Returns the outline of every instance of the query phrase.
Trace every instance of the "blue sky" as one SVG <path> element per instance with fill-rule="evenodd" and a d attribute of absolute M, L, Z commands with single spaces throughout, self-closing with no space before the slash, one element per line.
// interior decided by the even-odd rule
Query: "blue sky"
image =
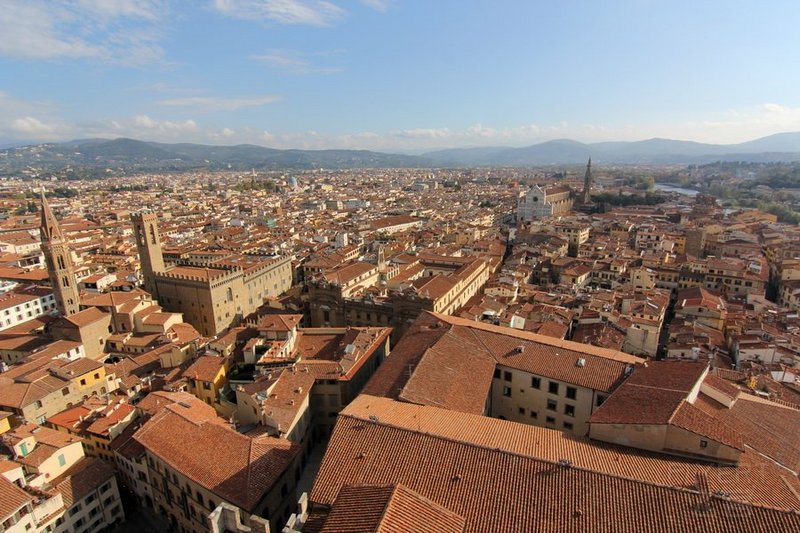
<path fill-rule="evenodd" d="M 490 0 L 0 0 L 0 143 L 125 136 L 146 140 L 219 144 L 251 143 L 282 148 L 359 148 L 392 151 L 416 151 L 448 147 L 492 145 L 520 146 L 555 138 L 571 138 L 585 142 L 665 137 L 710 142 L 737 142 L 783 131 L 800 131 L 800 1 L 637 0 L 591 1 Z"/>

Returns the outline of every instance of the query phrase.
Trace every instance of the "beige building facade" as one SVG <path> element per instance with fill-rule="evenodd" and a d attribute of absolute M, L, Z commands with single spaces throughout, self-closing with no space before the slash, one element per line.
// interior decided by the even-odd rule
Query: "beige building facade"
<path fill-rule="evenodd" d="M 157 221 L 153 214 L 132 215 L 134 226 L 134 236 L 138 247 L 145 288 L 156 297 L 165 310 L 182 313 L 185 321 L 192 325 L 203 335 L 214 336 L 237 324 L 247 315 L 253 312 L 269 298 L 280 295 L 292 286 L 292 258 L 225 254 L 222 258 L 215 256 L 213 261 L 181 260 L 177 266 L 165 268 Z"/>

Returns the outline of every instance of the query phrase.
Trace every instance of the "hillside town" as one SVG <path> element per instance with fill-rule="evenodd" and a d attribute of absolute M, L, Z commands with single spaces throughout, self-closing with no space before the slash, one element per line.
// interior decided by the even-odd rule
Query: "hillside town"
<path fill-rule="evenodd" d="M 662 191 L 660 203 L 606 202 L 599 195 L 632 199 L 643 192 L 589 161 L 581 170 L 504 168 L 161 172 L 67 181 L 22 174 L 0 180 L 0 524 L 8 532 L 100 532 L 135 524 L 139 531 L 238 533 L 380 531 L 799 531 L 800 512 L 800 228 L 759 209 L 724 207 L 708 193 Z"/>

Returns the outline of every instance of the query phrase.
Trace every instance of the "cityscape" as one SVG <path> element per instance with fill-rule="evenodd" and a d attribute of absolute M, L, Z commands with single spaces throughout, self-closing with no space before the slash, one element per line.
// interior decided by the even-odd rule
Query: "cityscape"
<path fill-rule="evenodd" d="M 0 84 L 0 531 L 45 533 L 648 532 L 800 532 L 800 110 L 789 74 L 772 88 L 742 78 L 738 92 L 714 93 L 712 105 L 694 111 L 713 81 L 679 102 L 677 86 L 663 87 L 663 106 L 636 123 L 601 86 L 640 62 L 634 51 L 597 75 L 597 101 L 607 107 L 579 125 L 569 113 L 590 113 L 591 97 L 571 86 L 558 106 L 558 88 L 535 86 L 529 98 L 501 87 L 493 103 L 471 85 L 442 96 L 440 83 L 457 81 L 475 69 L 489 88 L 495 72 L 525 84 L 524 64 L 579 61 L 572 46 L 525 58 L 539 43 L 582 35 L 562 17 L 595 17 L 614 28 L 626 16 L 666 39 L 661 22 L 677 21 L 688 8 L 629 2 L 579 15 L 563 7 L 469 5 L 456 15 L 450 2 L 425 7 L 397 1 L 218 0 L 190 6 L 168 1 L 11 2 L 0 6 L 0 69 L 11 76 Z M 710 32 L 732 47 L 730 25 L 749 24 L 763 34 L 763 49 L 787 59 L 771 18 L 734 7 Z M 232 92 L 204 93 L 212 84 L 201 67 L 230 76 Z M 716 13 L 707 5 L 683 29 L 697 38 Z M 453 67 L 421 93 L 417 76 L 444 63 Z M 43 75 L 82 87 L 83 95 L 42 85 Z M 645 45 L 649 53 L 680 49 L 678 36 Z M 555 24 L 530 36 L 520 17 Z M 413 41 L 452 16 L 452 24 L 422 44 Z M 685 49 L 685 68 L 697 75 L 705 64 Z M 485 44 L 473 44 L 459 29 L 482 28 Z M 614 36 L 599 47 L 614 51 L 631 37 Z M 408 100 L 392 81 L 407 74 Z M 655 95 L 631 97 L 633 113 Z M 260 65 L 261 74 L 236 64 L 235 58 Z M 374 77 L 374 92 L 364 91 L 364 74 Z M 395 63 L 374 65 L 370 53 Z M 253 87 L 274 83 L 274 94 Z"/>

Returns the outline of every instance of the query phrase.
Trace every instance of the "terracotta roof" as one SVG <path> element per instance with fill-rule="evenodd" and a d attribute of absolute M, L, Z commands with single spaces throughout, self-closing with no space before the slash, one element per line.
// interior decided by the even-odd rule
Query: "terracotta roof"
<path fill-rule="evenodd" d="M 113 479 L 115 474 L 114 468 L 98 458 L 84 457 L 57 478 L 50 480 L 50 484 L 56 488 L 61 494 L 66 508 L 72 507 L 74 503 L 81 500 L 108 480 Z"/>
<path fill-rule="evenodd" d="M 323 273 L 323 277 L 328 281 L 337 283 L 341 285 L 346 285 L 358 277 L 378 269 L 374 264 L 362 262 L 354 262 L 337 267 Z"/>
<path fill-rule="evenodd" d="M 225 500 L 249 512 L 253 511 L 300 452 L 301 447 L 286 440 L 267 436 L 252 439 L 239 433 L 217 416 L 212 407 L 206 406 L 211 412 L 180 402 L 166 407 L 151 418 L 134 436 L 149 452 L 158 457 L 175 470 Z M 224 446 L 214 445 L 225 442 Z"/>
<path fill-rule="evenodd" d="M 739 434 L 746 445 L 756 450 L 761 454 L 782 465 L 796 474 L 800 473 L 800 442 L 797 438 L 797 429 L 800 425 L 800 410 L 794 409 L 772 402 L 766 401 L 743 393 L 729 409 L 707 396 L 701 393 L 693 405 L 714 417 L 716 425 Z"/>
<path fill-rule="evenodd" d="M 471 339 L 462 339 L 455 335 L 445 335 L 433 346 L 427 350 L 409 378 L 398 398 L 409 402 L 436 406 L 454 410 L 481 414 L 485 411 L 486 401 L 492 385 L 492 378 L 496 365 L 495 359 L 486 356 L 483 350 L 477 351 Z"/>
<path fill-rule="evenodd" d="M 315 376 L 309 372 L 291 370 L 283 371 L 272 388 L 269 396 L 261 403 L 267 417 L 275 421 L 280 431 L 286 431 L 301 412 L 304 402 L 308 397 L 315 380 Z"/>
<path fill-rule="evenodd" d="M 224 358 L 213 356 L 200 356 L 183 372 L 183 376 L 193 379 L 206 382 L 213 382 L 216 378 L 222 368 L 227 364 Z"/>
<path fill-rule="evenodd" d="M 772 509 L 798 509 L 798 479 L 756 453 L 746 451 L 738 467 L 725 467 L 592 441 L 554 430 L 362 395 L 340 414 L 310 497 L 312 507 L 333 506 L 342 487 L 354 484 L 401 484 L 466 519 L 465 531 L 737 531 L 796 530 L 800 525 L 800 514 Z M 698 476 L 708 480 L 698 487 Z"/>
<path fill-rule="evenodd" d="M 289 331 L 297 327 L 303 316 L 299 314 L 267 314 L 259 317 L 257 328 L 260 330 L 271 331 Z"/>
<path fill-rule="evenodd" d="M 638 367 L 590 417 L 590 423 L 630 424 L 650 424 L 657 425 L 669 423 L 672 418 L 707 369 L 707 365 L 699 362 L 671 361 L 651 361 L 647 367 Z"/>
<path fill-rule="evenodd" d="M 744 452 L 744 444 L 741 434 L 723 425 L 720 425 L 716 419 L 687 401 L 684 400 L 668 422 L 673 425 L 697 434 L 739 450 Z"/>
<path fill-rule="evenodd" d="M 81 327 L 88 325 L 103 319 L 110 319 L 110 314 L 106 313 L 95 307 L 89 307 L 89 308 L 68 316 L 67 317 L 63 317 L 59 320 L 64 320 L 76 326 Z"/>
<path fill-rule="evenodd" d="M 467 412 L 482 413 L 491 384 L 494 368 L 499 365 L 605 392 L 613 390 L 622 379 L 627 367 L 644 361 L 640 358 L 612 350 L 566 341 L 515 329 L 496 326 L 449 316 L 425 312 L 417 319 L 364 389 L 365 393 L 403 399 L 410 402 L 434 405 Z"/>
<path fill-rule="evenodd" d="M 733 399 L 737 398 L 741 390 L 736 386 L 728 381 L 719 377 L 716 374 L 708 373 L 704 379 L 703 384 L 707 385 Z"/>
<path fill-rule="evenodd" d="M 418 531 L 434 531 L 438 533 L 461 533 L 465 526 L 464 518 L 448 510 L 408 488 L 401 485 L 348 485 L 341 488 L 331 510 L 327 515 L 320 533 L 360 532 L 367 533 L 373 532 L 388 533 L 393 532 L 402 533 Z"/>
<path fill-rule="evenodd" d="M 341 341 L 344 337 L 344 333 L 318 333 L 314 328 L 309 331 L 301 330 L 298 334 L 295 346 L 296 353 L 304 360 L 310 359 L 334 361 L 340 345 Z"/>
<path fill-rule="evenodd" d="M 19 487 L 4 477 L 0 475 L 0 519 L 4 520 L 11 517 L 20 509 L 26 505 L 33 502 L 34 498 Z"/>
<path fill-rule="evenodd" d="M 155 391 L 148 394 L 138 402 L 137 407 L 145 413 L 149 415 L 154 415 L 165 407 L 174 403 L 183 402 L 189 404 L 203 404 L 203 402 L 191 394 L 183 392 L 177 392 L 173 393 L 161 391 Z"/>

